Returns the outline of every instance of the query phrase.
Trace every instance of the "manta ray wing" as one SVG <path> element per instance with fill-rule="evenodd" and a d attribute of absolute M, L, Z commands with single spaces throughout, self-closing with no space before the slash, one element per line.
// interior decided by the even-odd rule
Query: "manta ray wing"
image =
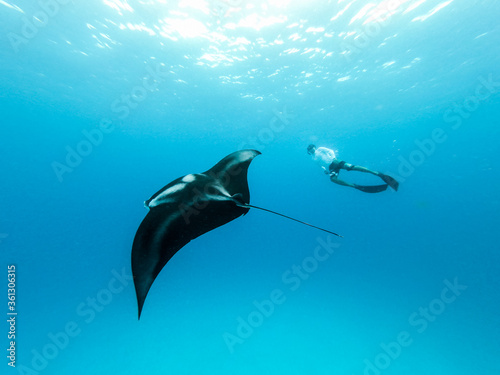
<path fill-rule="evenodd" d="M 203 234 L 227 223 L 247 213 L 249 209 L 236 204 L 232 196 L 238 195 L 238 200 L 249 203 L 250 197 L 247 179 L 247 172 L 251 161 L 261 152 L 254 150 L 241 150 L 228 155 L 212 168 L 202 174 L 191 174 L 174 180 L 152 196 L 146 203 L 150 210 L 139 227 L 133 242 L 132 253 L 132 267 L 140 317 L 146 296 L 154 281 L 167 262 L 184 246 L 193 239 Z"/>

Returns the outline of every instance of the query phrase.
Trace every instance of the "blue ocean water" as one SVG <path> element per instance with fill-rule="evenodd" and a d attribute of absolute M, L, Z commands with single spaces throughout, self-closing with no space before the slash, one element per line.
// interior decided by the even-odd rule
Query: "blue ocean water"
<path fill-rule="evenodd" d="M 500 84 L 499 1 L 490 0 L 374 0 L 302 1 L 294 0 L 110 0 L 77 2 L 66 0 L 15 1 L 0 0 L 2 192 L 0 226 L 0 250 L 4 320 L 8 320 L 8 266 L 16 265 L 15 362 L 8 358 L 10 323 L 2 324 L 2 374 L 311 374 L 499 374 L 500 334 L 500 286 L 498 162 Z M 262 151 L 249 168 L 250 203 L 286 214 L 342 234 L 341 238 L 256 210 L 190 242 L 163 269 L 150 291 L 139 322 L 129 259 L 134 234 L 147 212 L 142 202 L 178 176 L 205 171 L 229 153 L 246 147 Z M 331 183 L 305 151 L 309 143 L 334 149 L 340 159 L 392 175 L 400 181 L 400 190 L 369 194 Z M 380 183 L 376 177 L 342 171 L 341 177 L 361 184 Z"/>

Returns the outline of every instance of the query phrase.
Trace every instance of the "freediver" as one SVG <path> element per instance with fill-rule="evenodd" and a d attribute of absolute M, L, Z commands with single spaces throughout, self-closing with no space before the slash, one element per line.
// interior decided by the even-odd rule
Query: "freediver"
<path fill-rule="evenodd" d="M 325 147 L 317 147 L 313 144 L 310 144 L 307 148 L 308 154 L 312 156 L 313 160 L 319 164 L 324 171 L 324 173 L 329 175 L 331 181 L 337 184 L 354 188 L 367 193 L 378 193 L 386 190 L 388 186 L 397 191 L 400 184 L 393 178 L 380 172 L 374 171 L 364 167 L 351 164 L 337 158 L 334 151 Z M 338 177 L 341 170 L 351 171 L 355 171 L 372 174 L 381 178 L 386 183 L 382 185 L 375 185 L 367 186 L 359 185 L 341 180 Z"/>

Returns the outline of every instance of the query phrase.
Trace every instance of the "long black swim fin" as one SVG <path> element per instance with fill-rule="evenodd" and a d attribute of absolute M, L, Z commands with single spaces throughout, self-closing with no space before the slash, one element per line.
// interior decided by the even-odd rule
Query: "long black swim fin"
<path fill-rule="evenodd" d="M 390 187 L 396 191 L 397 191 L 400 183 L 390 176 L 382 174 L 380 176 L 384 182 L 388 184 Z"/>
<path fill-rule="evenodd" d="M 367 186 L 359 185 L 354 184 L 354 187 L 358 190 L 368 193 L 376 193 L 381 192 L 386 190 L 389 185 L 388 184 L 380 185 Z"/>

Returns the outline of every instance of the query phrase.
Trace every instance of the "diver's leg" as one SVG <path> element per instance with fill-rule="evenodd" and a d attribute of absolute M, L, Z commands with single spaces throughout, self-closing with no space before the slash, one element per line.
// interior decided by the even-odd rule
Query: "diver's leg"
<path fill-rule="evenodd" d="M 348 171 L 358 171 L 364 173 L 369 173 L 378 176 L 382 175 L 381 174 L 380 172 L 370 170 L 367 168 L 360 166 L 353 165 L 348 163 L 345 163 L 342 168 Z"/>
<path fill-rule="evenodd" d="M 367 168 L 346 163 L 342 164 L 342 169 L 344 169 L 348 171 L 359 171 L 359 172 L 372 174 L 379 177 L 394 190 L 397 191 L 399 186 L 399 183 L 393 178 L 380 172 L 370 170 Z"/>
<path fill-rule="evenodd" d="M 387 184 L 382 185 L 370 186 L 364 186 L 351 183 L 339 179 L 334 175 L 333 174 L 330 176 L 330 180 L 335 183 L 344 186 L 348 186 L 367 193 L 376 193 L 381 192 L 387 189 Z"/>
<path fill-rule="evenodd" d="M 336 175 L 332 174 L 330 176 L 330 180 L 335 183 L 344 186 L 346 186 L 355 188 L 355 184 L 350 183 L 339 179 Z"/>
<path fill-rule="evenodd" d="M 368 186 L 356 185 L 355 188 L 361 191 L 368 193 L 376 193 L 381 192 L 386 190 L 389 185 L 388 184 L 384 184 L 382 185 Z"/>

